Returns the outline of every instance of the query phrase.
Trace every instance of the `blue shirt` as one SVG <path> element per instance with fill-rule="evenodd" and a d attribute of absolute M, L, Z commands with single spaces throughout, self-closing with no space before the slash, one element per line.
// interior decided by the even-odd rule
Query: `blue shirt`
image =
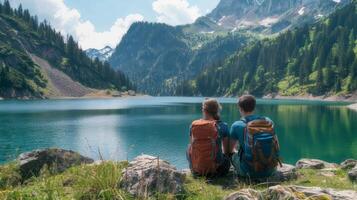
<path fill-rule="evenodd" d="M 230 138 L 238 141 L 239 145 L 242 146 L 244 145 L 244 129 L 246 128 L 246 124 L 243 120 L 243 118 L 240 120 L 235 122 L 231 127 L 230 134 Z M 239 155 L 237 156 L 236 154 L 237 159 L 233 159 L 233 162 L 237 162 L 235 166 L 239 165 L 239 169 L 235 170 L 239 170 L 241 175 L 245 174 L 249 174 L 252 177 L 263 177 L 270 176 L 272 172 L 271 171 L 262 173 L 260 174 L 254 174 L 253 171 L 249 165 L 242 160 L 239 159 Z M 251 115 L 244 118 L 248 121 L 265 118 L 267 120 L 273 123 L 271 119 L 257 115 Z"/>

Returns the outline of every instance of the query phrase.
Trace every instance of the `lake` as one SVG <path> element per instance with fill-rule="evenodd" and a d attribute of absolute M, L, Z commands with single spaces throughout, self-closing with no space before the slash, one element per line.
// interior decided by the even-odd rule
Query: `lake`
<path fill-rule="evenodd" d="M 159 156 L 168 160 L 179 168 L 187 168 L 185 153 L 188 141 L 188 129 L 191 121 L 201 117 L 201 103 L 204 98 L 164 97 L 140 97 L 136 98 L 112 99 L 41 100 L 27 101 L 0 101 L 0 164 L 14 159 L 19 153 L 39 148 L 52 147 L 57 147 L 74 150 L 91 157 L 97 159 L 101 156 L 107 159 L 122 160 L 131 159 L 143 153 Z M 302 157 L 317 158 L 332 162 L 340 162 L 348 158 L 357 158 L 357 112 L 347 109 L 343 103 L 289 100 L 258 100 L 257 112 L 270 117 L 275 123 L 280 142 L 283 160 L 285 162 L 293 164 Z M 240 118 L 236 104 L 236 99 L 230 98 L 220 98 L 223 106 L 222 119 L 231 125 L 235 120 Z"/>

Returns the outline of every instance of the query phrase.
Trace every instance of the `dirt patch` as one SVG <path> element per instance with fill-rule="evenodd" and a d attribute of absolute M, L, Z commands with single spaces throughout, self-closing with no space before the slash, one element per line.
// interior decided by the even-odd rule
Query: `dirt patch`
<path fill-rule="evenodd" d="M 41 68 L 48 80 L 48 91 L 46 91 L 46 95 L 45 96 L 49 98 L 68 97 L 82 97 L 90 93 L 92 93 L 96 91 L 96 90 L 87 87 L 73 80 L 67 75 L 63 72 L 57 69 L 52 66 L 45 60 L 35 55 L 31 54 L 30 56 L 35 63 L 41 67 Z"/>

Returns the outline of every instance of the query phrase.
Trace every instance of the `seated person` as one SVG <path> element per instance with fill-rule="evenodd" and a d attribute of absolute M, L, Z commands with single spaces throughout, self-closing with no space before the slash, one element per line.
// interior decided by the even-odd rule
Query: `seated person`
<path fill-rule="evenodd" d="M 222 176 L 228 173 L 230 166 L 230 160 L 223 153 L 228 151 L 229 141 L 228 139 L 229 133 L 228 125 L 220 120 L 220 114 L 221 106 L 216 99 L 206 99 L 202 105 L 202 110 L 203 118 L 199 120 L 193 121 L 190 130 L 190 143 L 189 147 L 187 151 L 187 159 L 188 159 L 191 171 L 194 175 L 203 176 Z"/>
<path fill-rule="evenodd" d="M 232 163 L 238 175 L 242 177 L 253 178 L 251 179 L 270 177 L 276 170 L 278 164 L 281 164 L 279 158 L 279 147 L 277 135 L 275 134 L 273 122 L 268 118 L 263 116 L 255 115 L 254 112 L 256 104 L 256 100 L 254 96 L 249 95 L 245 95 L 239 98 L 238 105 L 239 111 L 241 115 L 241 120 L 235 122 L 232 126 L 230 132 L 230 146 L 229 150 L 232 154 Z"/>

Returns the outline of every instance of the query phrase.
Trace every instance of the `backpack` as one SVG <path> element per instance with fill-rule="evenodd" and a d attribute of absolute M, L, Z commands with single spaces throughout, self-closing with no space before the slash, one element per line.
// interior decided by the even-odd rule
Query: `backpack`
<path fill-rule="evenodd" d="M 218 142 L 219 136 L 219 132 L 218 127 L 216 121 L 212 121 L 206 120 L 200 119 L 202 120 L 197 120 L 193 122 L 191 126 L 190 137 L 190 144 L 188 150 L 190 160 L 191 164 L 191 169 L 195 174 L 202 175 L 215 174 L 218 166 L 217 161 L 217 157 L 219 150 L 219 146 Z"/>
<path fill-rule="evenodd" d="M 240 150 L 241 160 L 245 161 L 248 165 L 253 171 L 253 173 L 262 173 L 273 170 L 279 165 L 282 166 L 279 157 L 279 153 L 280 149 L 278 139 L 275 133 L 273 123 L 264 118 L 249 121 L 243 118 L 243 122 L 247 124 L 244 130 L 244 145 L 241 146 Z"/>

